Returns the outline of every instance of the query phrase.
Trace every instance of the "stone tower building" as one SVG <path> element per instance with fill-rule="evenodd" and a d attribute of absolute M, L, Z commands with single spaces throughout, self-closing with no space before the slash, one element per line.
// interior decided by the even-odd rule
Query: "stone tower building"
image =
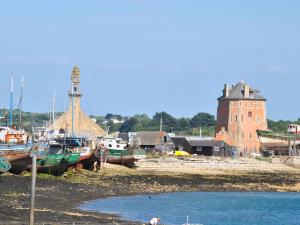
<path fill-rule="evenodd" d="M 266 109 L 266 99 L 260 95 L 258 90 L 254 90 L 247 84 L 242 81 L 235 85 L 230 86 L 225 84 L 223 91 L 223 95 L 218 99 L 217 120 L 216 125 L 216 139 L 224 141 L 231 145 L 236 147 L 239 152 L 244 155 L 248 155 L 252 152 L 259 152 L 260 148 L 260 142 L 256 130 L 267 130 Z"/>
<path fill-rule="evenodd" d="M 100 137 L 105 135 L 105 131 L 99 126 L 81 110 L 81 99 L 82 95 L 80 89 L 80 71 L 78 67 L 74 66 L 71 76 L 71 89 L 69 92 L 69 109 L 60 117 L 54 121 L 53 126 L 55 130 L 64 130 L 68 134 L 72 134 L 79 136 L 87 136 L 91 138 Z"/>

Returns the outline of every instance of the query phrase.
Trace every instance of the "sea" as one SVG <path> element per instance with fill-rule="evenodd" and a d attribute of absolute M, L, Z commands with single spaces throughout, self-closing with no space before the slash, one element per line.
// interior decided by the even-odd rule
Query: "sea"
<path fill-rule="evenodd" d="M 277 225 L 300 225 L 300 193 L 250 192 L 181 192 L 179 193 L 169 193 L 149 195 L 142 195 L 122 197 L 114 197 L 86 202 L 78 207 L 82 210 L 110 214 L 119 215 L 124 219 L 148 223 L 151 218 L 158 216 L 161 220 L 160 224 L 173 225 L 191 224 L 196 225 Z"/>

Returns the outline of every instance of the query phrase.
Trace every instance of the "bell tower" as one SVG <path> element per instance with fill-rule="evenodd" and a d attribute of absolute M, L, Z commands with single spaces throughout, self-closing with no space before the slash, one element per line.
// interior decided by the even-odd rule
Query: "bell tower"
<path fill-rule="evenodd" d="M 69 94 L 70 97 L 81 97 L 82 95 L 80 89 L 80 70 L 78 66 L 74 66 L 73 70 L 72 71 L 71 77 L 72 87 L 70 88 L 74 89 L 70 91 Z"/>

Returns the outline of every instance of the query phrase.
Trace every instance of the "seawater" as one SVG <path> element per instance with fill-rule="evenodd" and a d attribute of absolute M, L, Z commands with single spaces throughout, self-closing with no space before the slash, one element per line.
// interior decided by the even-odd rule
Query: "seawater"
<path fill-rule="evenodd" d="M 196 192 L 194 193 L 171 193 L 152 195 L 141 195 L 125 197 L 116 197 L 91 201 L 78 206 L 81 210 L 120 215 L 122 218 L 135 221 L 147 222 L 153 217 L 161 217 L 161 224 L 176 225 L 186 224 L 188 215 L 189 224 L 218 225 L 300 225 L 300 193 L 279 193 L 245 192 L 217 192 L 219 193 L 211 192 L 206 193 L 202 192 Z"/>

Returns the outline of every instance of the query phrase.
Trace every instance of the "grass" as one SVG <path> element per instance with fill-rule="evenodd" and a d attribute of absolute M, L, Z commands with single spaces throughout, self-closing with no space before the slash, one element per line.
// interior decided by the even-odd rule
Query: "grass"
<path fill-rule="evenodd" d="M 12 198 L 19 198 L 25 195 L 23 194 L 25 193 L 14 192 L 10 192 L 6 194 L 4 194 L 5 197 Z"/>

